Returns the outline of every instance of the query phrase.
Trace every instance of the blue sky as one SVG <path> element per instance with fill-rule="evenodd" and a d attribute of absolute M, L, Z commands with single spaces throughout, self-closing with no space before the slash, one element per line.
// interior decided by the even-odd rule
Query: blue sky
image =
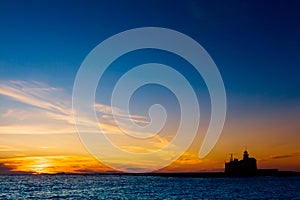
<path fill-rule="evenodd" d="M 199 42 L 210 54 L 218 66 L 227 87 L 227 92 L 248 95 L 262 94 L 277 98 L 299 98 L 299 83 L 297 79 L 299 61 L 299 16 L 298 12 L 299 4 L 295 1 L 282 2 L 278 1 L 224 2 L 209 3 L 201 1 L 174 2 L 168 1 L 152 1 L 148 2 L 132 1 L 124 2 L 114 1 L 110 3 L 98 1 L 90 1 L 86 2 L 78 1 L 2 1 L 0 18 L 2 27 L 0 38 L 1 46 L 0 50 L 1 68 L 0 75 L 2 79 L 17 78 L 34 79 L 38 78 L 65 87 L 71 87 L 78 68 L 89 51 L 102 41 L 112 35 L 128 29 L 146 26 L 159 26 L 178 30 L 190 36 Z"/>

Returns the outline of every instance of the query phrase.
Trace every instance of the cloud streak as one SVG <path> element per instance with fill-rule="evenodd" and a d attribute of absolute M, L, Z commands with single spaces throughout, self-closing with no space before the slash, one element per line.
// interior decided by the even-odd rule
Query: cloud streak
<path fill-rule="evenodd" d="M 75 132 L 74 126 L 73 113 L 71 103 L 71 95 L 67 94 L 63 89 L 59 88 L 51 87 L 44 83 L 32 81 L 33 82 L 17 81 L 9 81 L 4 83 L 0 83 L 0 95 L 7 97 L 16 102 L 28 105 L 17 109 L 10 107 L 0 116 L 1 120 L 0 124 L 1 128 L 0 133 L 11 133 L 15 130 L 19 133 L 22 128 L 24 132 L 29 133 L 41 133 L 45 132 L 50 133 L 46 129 L 50 127 L 54 127 L 58 130 L 52 131 L 58 133 L 60 128 L 62 132 Z M 103 124 L 105 134 L 111 134 L 122 133 L 115 123 L 112 112 L 114 109 L 114 112 L 117 116 L 129 121 L 130 120 L 137 123 L 144 124 L 148 123 L 147 117 L 135 115 L 127 116 L 118 108 L 113 108 L 103 104 L 95 103 L 95 109 L 99 118 L 100 123 Z M 91 124 L 95 122 L 87 122 Z"/>
<path fill-rule="evenodd" d="M 36 82 L 14 81 L 9 81 L 9 82 L 0 84 L 0 94 L 10 98 L 16 101 L 20 102 L 36 107 L 41 108 L 46 110 L 63 114 L 69 115 L 71 111 L 67 106 L 68 102 L 63 102 L 61 98 L 59 98 L 60 94 L 64 91 L 58 88 L 50 87 L 47 85 L 40 82 Z M 55 97 L 59 97 L 56 100 Z"/>
<path fill-rule="evenodd" d="M 290 154 L 278 155 L 274 155 L 264 158 L 260 159 L 260 161 L 264 161 L 275 160 L 281 159 L 290 158 L 300 157 L 300 153 L 298 152 Z"/>
<path fill-rule="evenodd" d="M 69 95 L 62 89 L 48 86 L 48 85 L 40 82 L 30 81 L 32 82 L 18 81 L 8 81 L 4 83 L 0 82 L 0 95 L 6 97 L 6 99 L 1 100 L 7 103 L 1 108 L 5 111 L 0 115 L 0 134 L 49 134 L 70 133 L 74 133 L 75 131 L 72 114 L 71 103 L 69 100 Z"/>

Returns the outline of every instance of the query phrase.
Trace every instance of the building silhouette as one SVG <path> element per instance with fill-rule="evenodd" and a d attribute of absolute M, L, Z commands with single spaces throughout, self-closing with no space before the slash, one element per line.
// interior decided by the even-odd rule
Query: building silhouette
<path fill-rule="evenodd" d="M 258 174 L 257 163 L 256 159 L 254 158 L 249 157 L 248 151 L 246 150 L 245 150 L 243 155 L 243 159 L 241 160 L 236 159 L 238 158 L 233 158 L 233 156 L 231 153 L 231 157 L 230 162 L 225 163 L 225 174 L 228 176 L 254 176 Z"/>

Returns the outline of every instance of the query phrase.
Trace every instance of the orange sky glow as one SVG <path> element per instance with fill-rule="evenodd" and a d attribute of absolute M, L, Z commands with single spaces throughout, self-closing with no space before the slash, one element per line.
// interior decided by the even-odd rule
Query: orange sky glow
<path fill-rule="evenodd" d="M 1 112 L 0 121 L 0 173 L 58 173 L 62 172 L 79 173 L 110 172 L 114 170 L 106 166 L 92 157 L 84 147 L 76 133 L 71 106 L 70 97 L 63 89 L 51 87 L 43 83 L 15 81 L 0 84 L 0 99 L 3 103 L 0 108 Z M 291 170 L 300 171 L 300 153 L 299 148 L 300 134 L 300 127 L 298 122 L 300 104 L 296 108 L 283 110 L 279 109 L 271 113 L 266 110 L 260 110 L 259 116 L 252 113 L 241 118 L 237 117 L 228 117 L 220 138 L 213 150 L 203 159 L 198 159 L 198 152 L 202 142 L 205 131 L 205 127 L 200 126 L 198 134 L 190 148 L 176 161 L 170 165 L 160 170 L 166 172 L 223 171 L 224 161 L 228 161 L 231 152 L 240 160 L 246 147 L 251 155 L 257 159 L 259 168 L 277 168 L 281 170 Z M 108 135 L 114 143 L 128 151 L 137 152 L 144 152 L 153 151 L 166 145 L 170 140 L 172 134 L 156 135 L 146 145 L 124 139 L 121 132 L 112 121 L 111 108 L 101 104 L 96 104 L 97 115 L 101 120 L 104 133 Z M 146 121 L 142 116 L 135 116 L 135 120 Z M 117 163 L 123 160 L 116 160 Z"/>

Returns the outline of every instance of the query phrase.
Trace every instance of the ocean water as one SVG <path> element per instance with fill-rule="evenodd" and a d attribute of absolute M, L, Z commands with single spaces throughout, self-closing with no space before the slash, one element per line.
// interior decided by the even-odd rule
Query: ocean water
<path fill-rule="evenodd" d="M 142 176 L 98 175 L 2 175 L 0 178 L 0 199 L 95 199 L 300 199 L 300 177 L 264 177 L 242 178 L 187 178 Z"/>

